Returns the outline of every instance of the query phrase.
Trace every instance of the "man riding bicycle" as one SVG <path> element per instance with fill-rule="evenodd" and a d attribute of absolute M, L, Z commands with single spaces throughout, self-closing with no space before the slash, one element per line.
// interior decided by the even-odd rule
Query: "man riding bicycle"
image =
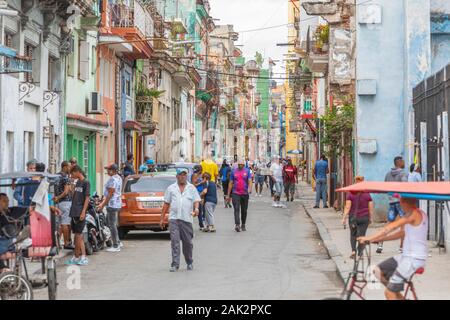
<path fill-rule="evenodd" d="M 386 299 L 391 300 L 403 300 L 404 298 L 401 293 L 404 289 L 404 284 L 410 280 L 417 270 L 424 267 L 428 255 L 427 242 L 428 219 L 426 214 L 416 206 L 418 200 L 411 198 L 401 198 L 400 203 L 405 215 L 399 219 L 389 224 L 373 235 L 369 237 L 361 237 L 357 239 L 362 243 L 374 243 L 402 239 L 404 236 L 404 245 L 402 254 L 393 257 L 384 261 L 377 266 L 374 271 L 375 275 L 386 288 L 385 293 Z"/>

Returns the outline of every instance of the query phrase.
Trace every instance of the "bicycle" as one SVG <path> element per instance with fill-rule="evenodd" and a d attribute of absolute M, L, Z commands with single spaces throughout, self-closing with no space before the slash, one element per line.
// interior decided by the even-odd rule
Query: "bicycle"
<path fill-rule="evenodd" d="M 369 283 L 375 283 L 378 281 L 371 271 L 371 247 L 370 243 L 364 243 L 362 250 L 354 259 L 354 266 L 347 279 L 340 297 L 336 298 L 328 298 L 324 300 L 351 300 L 352 296 L 356 295 L 360 300 L 367 300 L 364 296 L 364 290 Z M 408 300 L 409 295 L 411 292 L 413 300 L 418 300 L 418 298 L 415 287 L 412 281 L 415 275 L 420 275 L 424 273 L 424 268 L 419 268 L 406 282 L 406 287 L 404 291 L 404 300 Z"/>
<path fill-rule="evenodd" d="M 50 300 L 56 300 L 57 289 L 56 266 L 55 256 L 57 255 L 57 247 L 36 247 L 22 248 L 23 241 L 30 237 L 30 227 L 24 226 L 25 219 L 30 216 L 28 210 L 24 214 L 17 218 L 5 216 L 10 223 L 15 225 L 15 234 L 8 234 L 9 238 L 14 238 L 16 239 L 12 245 L 10 251 L 0 256 L 1 260 L 7 261 L 8 268 L 12 270 L 0 274 L 0 300 L 33 300 L 33 288 L 41 288 L 47 286 Z M 47 278 L 44 282 L 31 280 L 29 276 L 26 264 L 26 258 L 37 258 L 41 260 L 42 268 L 42 274 L 47 274 Z"/>

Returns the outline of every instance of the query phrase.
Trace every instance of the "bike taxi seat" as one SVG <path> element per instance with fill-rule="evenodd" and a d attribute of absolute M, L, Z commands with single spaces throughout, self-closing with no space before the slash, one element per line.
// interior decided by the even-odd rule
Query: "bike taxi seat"
<path fill-rule="evenodd" d="M 0 260 L 6 260 L 15 259 L 16 255 L 15 253 L 11 252 L 7 252 L 7 253 L 0 255 Z"/>
<path fill-rule="evenodd" d="M 425 269 L 422 267 L 420 268 L 418 268 L 415 273 L 415 274 L 420 275 L 422 275 L 424 273 Z"/>
<path fill-rule="evenodd" d="M 31 258 L 41 258 L 49 256 L 50 250 L 51 252 L 51 247 L 30 247 L 28 250 L 28 257 Z"/>

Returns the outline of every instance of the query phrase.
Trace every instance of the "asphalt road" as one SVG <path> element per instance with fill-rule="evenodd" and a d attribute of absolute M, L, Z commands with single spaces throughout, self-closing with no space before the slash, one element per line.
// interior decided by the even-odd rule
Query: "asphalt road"
<path fill-rule="evenodd" d="M 119 253 L 100 252 L 90 257 L 90 265 L 76 269 L 63 266 L 58 268 L 59 287 L 58 292 L 58 299 L 198 299 L 202 300 L 217 299 L 321 299 L 325 297 L 336 296 L 343 286 L 336 273 L 336 268 L 321 244 L 317 230 L 297 200 L 288 204 L 288 209 L 272 208 L 270 199 L 266 196 L 261 198 L 252 197 L 250 204 L 247 225 L 247 232 L 235 233 L 234 228 L 233 209 L 224 209 L 221 199 L 216 212 L 217 234 L 200 233 L 195 220 L 194 257 L 195 271 L 187 271 L 183 257 L 180 270 L 176 273 L 169 273 L 170 259 L 170 245 L 168 233 L 139 232 L 131 232 L 124 241 L 125 248 Z M 44 289 L 35 291 L 35 299 L 47 299 L 47 291 Z"/>

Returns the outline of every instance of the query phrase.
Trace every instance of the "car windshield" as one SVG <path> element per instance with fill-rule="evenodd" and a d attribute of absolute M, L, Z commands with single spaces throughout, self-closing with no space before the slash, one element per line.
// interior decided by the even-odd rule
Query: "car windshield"
<path fill-rule="evenodd" d="M 124 192 L 164 192 L 172 184 L 176 182 L 175 176 L 171 177 L 142 177 L 138 179 L 130 180 L 126 184 Z"/>

